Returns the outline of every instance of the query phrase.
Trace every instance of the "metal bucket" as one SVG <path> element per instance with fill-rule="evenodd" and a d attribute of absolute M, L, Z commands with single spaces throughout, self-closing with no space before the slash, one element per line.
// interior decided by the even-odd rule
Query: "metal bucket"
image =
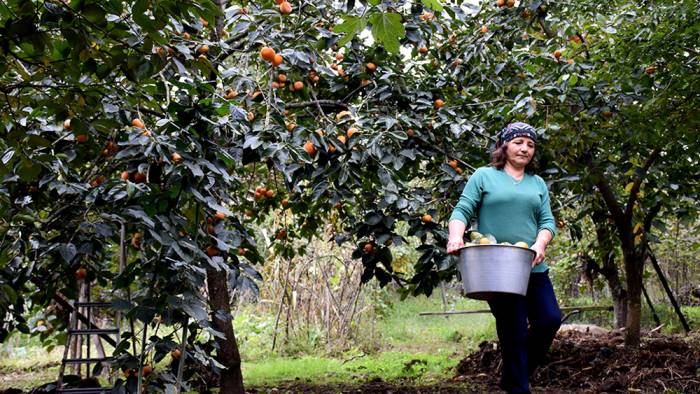
<path fill-rule="evenodd" d="M 458 267 L 463 283 L 463 287 L 467 297 L 475 299 L 486 300 L 490 299 L 494 293 L 509 293 L 526 295 L 532 266 L 532 262 L 536 254 L 533 250 L 515 246 L 505 245 L 474 245 L 460 248 Z"/>

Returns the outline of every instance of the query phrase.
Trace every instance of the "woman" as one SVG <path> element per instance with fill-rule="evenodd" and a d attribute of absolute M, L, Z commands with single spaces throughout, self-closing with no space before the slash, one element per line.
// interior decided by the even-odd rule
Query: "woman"
<path fill-rule="evenodd" d="M 472 217 L 477 216 L 479 233 L 492 235 L 500 242 L 511 242 L 525 241 L 536 254 L 526 296 L 496 292 L 488 303 L 496 321 L 497 333 L 501 345 L 503 365 L 501 380 L 501 388 L 510 393 L 529 393 L 529 377 L 537 366 L 542 363 L 560 325 L 561 315 L 544 260 L 546 247 L 556 233 L 555 221 L 551 211 L 547 186 L 539 176 L 529 174 L 537 139 L 534 128 L 526 123 L 511 123 L 500 133 L 490 166 L 477 169 L 470 178 L 450 218 L 447 252 L 454 253 L 464 245 L 463 238 L 466 227 Z"/>

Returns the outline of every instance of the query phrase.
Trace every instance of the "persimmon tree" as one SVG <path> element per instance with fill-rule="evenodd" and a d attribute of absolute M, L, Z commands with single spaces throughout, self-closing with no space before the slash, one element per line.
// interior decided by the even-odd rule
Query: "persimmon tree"
<path fill-rule="evenodd" d="M 337 242 L 354 242 L 365 267 L 364 280 L 401 281 L 416 293 L 429 293 L 437 280 L 451 276 L 450 263 L 443 250 L 444 230 L 438 225 L 440 200 L 454 197 L 466 163 L 457 164 L 455 157 L 471 150 L 473 142 L 460 137 L 467 129 L 449 103 L 454 91 L 430 85 L 423 70 L 405 74 L 406 63 L 398 49 L 404 22 L 386 5 L 371 5 L 362 11 L 378 43 L 372 46 L 349 31 L 334 34 L 331 29 L 343 11 L 331 8 L 330 4 L 300 5 L 157 2 L 36 2 L 9 2 L 2 7 L 2 117 L 6 126 L 2 140 L 3 207 L 2 284 L 3 339 L 13 330 L 27 331 L 26 308 L 47 305 L 55 295 L 77 298 L 77 272 L 114 290 L 131 289 L 130 299 L 115 298 L 114 305 L 142 323 L 138 332 L 126 331 L 115 353 L 122 367 L 133 368 L 144 364 L 144 356 L 132 345 L 148 326 L 157 330 L 142 345 L 156 363 L 170 352 L 220 372 L 222 392 L 243 392 L 240 360 L 227 304 L 233 287 L 254 288 L 260 256 L 248 229 L 267 215 L 279 215 L 284 225 L 274 231 L 275 253 L 289 257 L 301 252 L 286 240 L 293 237 L 312 237 L 328 215 L 341 215 L 345 227 L 338 229 Z M 399 221 L 410 222 L 411 234 L 423 239 L 420 275 L 404 279 L 392 272 L 390 245 L 404 242 L 395 229 Z M 160 324 L 188 328 L 188 347 L 177 350 L 173 335 L 156 334 Z M 151 373 L 146 380 L 152 390 L 172 386 L 175 368 Z M 116 274 L 117 249 L 125 243 L 129 246 L 124 270 Z M 428 19 L 407 9 L 404 16 L 419 24 Z M 125 383 L 132 391 L 137 385 L 133 374 Z M 346 36 L 346 47 L 336 44 Z"/>
<path fill-rule="evenodd" d="M 674 27 L 673 8 L 662 3 L 647 17 L 629 3 L 554 5 L 541 2 L 522 2 L 512 8 L 485 1 L 479 6 L 423 0 L 409 4 L 373 1 L 359 4 L 263 2 L 79 1 L 9 1 L 0 8 L 2 121 L 5 126 L 0 144 L 2 230 L 0 292 L 3 338 L 12 330 L 27 331 L 26 308 L 48 304 L 55 294 L 76 296 L 75 271 L 85 267 L 88 279 L 119 289 L 131 288 L 135 297 L 114 302 L 144 326 L 188 326 L 186 357 L 221 374 L 221 392 L 243 392 L 240 361 L 228 305 L 233 288 L 255 288 L 261 258 L 250 229 L 275 214 L 273 252 L 286 258 L 305 253 L 287 240 L 313 237 L 330 216 L 341 219 L 334 241 L 355 244 L 354 257 L 364 262 L 363 280 L 401 283 L 406 294 L 429 294 L 439 282 L 454 277 L 454 261 L 445 254 L 445 223 L 470 171 L 488 162 L 488 150 L 500 128 L 514 119 L 530 121 L 544 132 L 539 164 L 557 192 L 580 194 L 597 187 L 613 219 L 625 259 L 631 310 L 637 310 L 634 284 L 642 253 L 634 242 L 636 218 L 655 204 L 635 211 L 635 202 L 672 202 L 677 195 L 689 196 L 698 186 L 679 177 L 686 158 L 697 151 L 687 138 L 694 116 L 694 79 L 682 82 L 697 61 L 697 43 L 674 29 L 675 48 L 684 47 L 686 56 L 639 51 L 640 65 L 629 58 L 633 26 L 666 15 L 669 30 Z M 408 236 L 418 238 L 420 255 L 412 278 L 392 272 L 392 247 L 406 242 L 396 229 L 399 222 L 408 223 Z M 145 344 L 155 362 L 177 347 L 173 335 L 153 335 Z M 652 127 L 646 119 L 671 107 L 688 128 Z M 123 363 L 143 362 L 132 348 L 136 333 L 130 331 L 116 351 Z M 129 246 L 125 270 L 116 275 L 114 267 L 123 224 Z M 147 379 L 153 390 L 170 386 L 176 370 L 154 371 Z M 631 214 L 619 207 L 625 185 L 631 182 Z M 676 6 L 692 21 L 695 12 L 685 4 Z M 655 29 L 643 39 L 664 40 Z M 649 173 L 659 178 L 652 188 Z M 649 144 L 653 141 L 671 141 L 675 144 Z M 633 336 L 635 320 L 627 320 Z"/>
<path fill-rule="evenodd" d="M 616 297 L 617 315 L 626 327 L 626 344 L 634 346 L 639 343 L 639 337 L 643 272 L 654 230 L 664 232 L 663 221 L 659 220 L 659 214 L 669 214 L 687 207 L 687 199 L 697 196 L 697 182 L 686 174 L 696 171 L 689 162 L 698 152 L 691 139 L 698 122 L 693 106 L 697 103 L 696 82 L 690 76 L 698 61 L 688 30 L 697 25 L 697 12 L 688 4 L 661 3 L 652 5 L 612 4 L 607 17 L 585 21 L 586 9 L 580 7 L 572 9 L 580 18 L 570 18 L 571 28 L 560 33 L 569 39 L 560 61 L 568 60 L 557 80 L 560 90 L 545 94 L 545 102 L 560 102 L 551 109 L 555 114 L 549 119 L 555 126 L 568 128 L 571 133 L 551 132 L 557 163 L 567 172 L 582 177 L 569 189 L 582 196 L 595 191 L 596 199 L 584 198 L 579 212 L 591 215 L 599 228 L 597 234 L 609 284 Z M 618 273 L 610 259 L 616 247 L 620 247 L 624 277 L 624 287 L 617 283 Z M 693 215 L 698 212 L 692 207 L 686 214 Z M 608 238 L 614 234 L 612 244 Z"/>
<path fill-rule="evenodd" d="M 616 300 L 616 315 L 625 323 L 627 345 L 639 344 L 642 276 L 654 228 L 663 232 L 663 221 L 657 220 L 660 213 L 682 212 L 694 216 L 698 210 L 687 205 L 697 197 L 696 167 L 691 164 L 699 152 L 693 140 L 698 127 L 697 104 L 697 12 L 691 3 L 657 2 L 652 3 L 612 2 L 603 5 L 592 2 L 562 3 L 534 2 L 514 8 L 484 7 L 475 19 L 481 18 L 486 36 L 491 34 L 485 49 L 478 50 L 479 59 L 472 55 L 470 39 L 457 53 L 465 48 L 470 62 L 463 62 L 475 76 L 481 75 L 484 63 L 493 70 L 491 81 L 498 89 L 480 94 L 482 100 L 504 100 L 494 109 L 515 117 L 523 107 L 531 122 L 543 128 L 541 167 L 560 201 L 571 205 L 583 215 L 590 215 L 597 224 L 599 244 L 606 259 L 607 277 Z M 610 258 L 619 247 L 625 281 L 622 286 L 616 262 Z M 571 224 L 577 231 L 578 224 L 573 220 Z"/>

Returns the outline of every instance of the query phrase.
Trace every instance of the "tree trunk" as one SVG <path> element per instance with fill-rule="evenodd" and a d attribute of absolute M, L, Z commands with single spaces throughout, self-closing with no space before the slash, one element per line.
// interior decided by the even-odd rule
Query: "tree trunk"
<path fill-rule="evenodd" d="M 228 287 L 227 272 L 223 270 L 219 271 L 207 267 L 207 283 L 212 313 L 213 328 L 217 331 L 223 333 L 225 338 L 217 338 L 216 341 L 219 347 L 216 360 L 227 368 L 221 371 L 220 382 L 220 393 L 245 394 L 241 366 L 241 359 L 234 332 L 232 322 L 230 300 L 231 295 Z M 224 16 L 216 16 L 215 27 L 211 34 L 212 40 L 216 40 L 224 34 Z M 213 0 L 218 7 L 225 15 L 227 0 Z M 210 74 L 211 81 L 217 81 L 217 76 L 213 70 Z M 213 69 L 217 69 L 220 65 L 218 61 L 212 63 Z M 216 83 L 212 82 L 212 87 L 216 90 Z"/>
<path fill-rule="evenodd" d="M 229 296 L 227 274 L 225 271 L 218 271 L 208 267 L 207 272 L 207 284 L 212 312 L 212 320 L 214 329 L 224 334 L 224 339 L 217 337 L 216 341 L 219 347 L 216 358 L 217 361 L 227 368 L 221 371 L 220 382 L 220 393 L 245 394 L 241 366 L 241 359 L 234 332 L 230 312 Z M 220 319 L 221 316 L 226 316 L 226 319 Z"/>
<path fill-rule="evenodd" d="M 619 271 L 615 261 L 615 246 L 611 237 L 612 231 L 607 224 L 607 215 L 603 210 L 598 210 L 593 213 L 592 218 L 595 224 L 596 230 L 596 235 L 599 248 L 599 258 L 603 263 L 603 268 L 598 270 L 605 278 L 613 299 L 614 317 L 614 325 L 617 330 L 625 327 L 627 320 L 627 292 L 623 286 L 619 275 Z"/>
<path fill-rule="evenodd" d="M 627 291 L 622 285 L 617 267 L 615 264 L 614 253 L 615 252 L 609 251 L 608 255 L 604 261 L 604 265 L 602 271 L 603 275 L 606 279 L 613 300 L 614 314 L 614 325 L 616 329 L 620 329 L 626 326 L 627 314 L 628 310 L 627 305 Z"/>
<path fill-rule="evenodd" d="M 627 305 L 627 293 L 620 283 L 619 284 L 619 277 L 617 280 L 617 284 L 614 288 L 609 280 L 608 285 L 610 286 L 611 294 L 613 299 L 614 317 L 614 325 L 616 329 L 624 328 L 626 323 L 628 310 Z"/>
<path fill-rule="evenodd" d="M 632 251 L 623 251 L 626 276 L 626 283 L 628 291 L 626 328 L 625 335 L 625 346 L 629 348 L 639 347 L 640 342 L 641 320 L 641 299 L 643 276 L 643 258 Z"/>
<path fill-rule="evenodd" d="M 624 207 L 619 204 L 616 194 L 608 182 L 603 171 L 598 168 L 589 157 L 588 162 L 593 173 L 597 175 L 595 182 L 610 215 L 610 219 L 616 229 L 623 255 L 627 288 L 628 293 L 625 344 L 629 348 L 638 347 L 640 342 L 641 314 L 641 298 L 642 278 L 644 258 L 643 253 L 637 254 L 635 250 L 635 231 L 633 227 L 633 215 L 641 185 L 649 169 L 661 153 L 661 148 L 657 147 L 649 154 L 642 167 L 637 173 L 631 187 L 627 201 Z M 648 232 L 655 216 L 661 208 L 661 204 L 651 207 L 645 216 L 643 231 Z M 597 213 L 602 213 L 599 209 Z"/>

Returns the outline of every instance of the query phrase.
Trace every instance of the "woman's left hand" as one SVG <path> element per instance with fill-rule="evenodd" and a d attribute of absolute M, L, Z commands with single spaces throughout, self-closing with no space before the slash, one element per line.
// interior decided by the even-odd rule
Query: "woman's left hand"
<path fill-rule="evenodd" d="M 536 242 L 529 248 L 537 253 L 533 260 L 532 264 L 533 268 L 534 266 L 539 264 L 544 260 L 545 256 L 545 245 L 541 244 L 541 243 Z"/>

